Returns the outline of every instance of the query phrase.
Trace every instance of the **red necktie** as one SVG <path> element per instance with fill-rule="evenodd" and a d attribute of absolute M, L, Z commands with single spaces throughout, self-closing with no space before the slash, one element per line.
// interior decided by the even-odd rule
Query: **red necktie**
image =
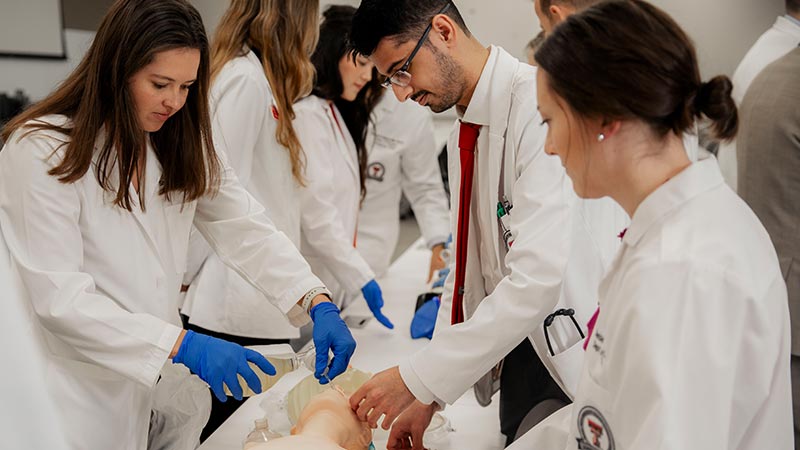
<path fill-rule="evenodd" d="M 451 323 L 455 325 L 464 321 L 463 297 L 464 293 L 465 275 L 468 247 L 469 222 L 471 207 L 472 190 L 474 171 L 474 151 L 481 126 L 472 123 L 460 122 L 459 142 L 461 171 L 461 180 L 459 194 L 459 206 L 457 222 L 456 253 L 455 283 L 451 315 Z"/>

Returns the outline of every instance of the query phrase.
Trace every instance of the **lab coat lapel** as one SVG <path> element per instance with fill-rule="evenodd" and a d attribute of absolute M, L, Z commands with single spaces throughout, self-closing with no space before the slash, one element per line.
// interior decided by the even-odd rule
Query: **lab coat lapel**
<path fill-rule="evenodd" d="M 490 123 L 488 128 L 489 136 L 489 158 L 490 164 L 487 170 L 487 188 L 482 191 L 496 198 L 488 198 L 484 205 L 492 205 L 492 208 L 484 208 L 483 214 L 488 214 L 489 223 L 497 223 L 497 212 L 494 206 L 500 199 L 500 193 L 504 192 L 507 198 L 512 202 L 512 190 L 515 178 L 512 165 L 506 164 L 506 170 L 502 170 L 504 164 L 508 161 L 514 161 L 514 155 L 505 153 L 505 138 L 509 120 L 511 101 L 511 95 L 514 77 L 520 62 L 498 47 L 499 52 L 494 70 L 488 102 Z M 492 241 L 499 267 L 505 267 L 503 263 L 505 248 L 499 232 L 499 226 L 491 226 Z"/>
<path fill-rule="evenodd" d="M 323 100 L 325 106 L 327 110 L 327 114 L 336 138 L 337 145 L 336 147 L 346 162 L 353 176 L 358 180 L 360 179 L 355 144 L 350 135 L 344 120 L 335 107 L 331 108 L 327 101 Z M 334 111 L 336 111 L 336 115 L 334 117 Z"/>
<path fill-rule="evenodd" d="M 160 164 L 157 159 L 153 150 L 148 143 L 147 150 L 146 168 L 145 179 L 145 205 L 151 218 L 161 209 L 163 200 L 158 195 L 160 181 L 162 172 Z M 151 225 L 138 203 L 138 195 L 131 184 L 130 190 L 134 193 L 132 213 L 146 239 L 148 246 L 161 264 L 163 270 L 166 272 L 169 266 L 165 265 L 165 261 L 164 257 L 159 250 L 158 242 L 155 235 L 156 231 L 152 229 Z"/>

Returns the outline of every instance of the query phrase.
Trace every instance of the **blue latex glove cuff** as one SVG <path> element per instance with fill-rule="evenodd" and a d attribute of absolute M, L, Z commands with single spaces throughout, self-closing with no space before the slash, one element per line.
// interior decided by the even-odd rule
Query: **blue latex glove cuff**
<path fill-rule="evenodd" d="M 444 268 L 439 271 L 437 280 L 432 284 L 432 288 L 443 287 L 450 272 L 450 268 Z"/>
<path fill-rule="evenodd" d="M 431 340 L 435 326 L 439 308 L 440 306 L 440 301 L 439 297 L 435 297 L 422 305 L 416 312 L 412 320 L 410 327 L 411 338 L 416 339 L 425 337 Z"/>
<path fill-rule="evenodd" d="M 318 304 L 311 309 L 310 314 L 311 318 L 314 323 L 313 332 L 313 338 L 316 350 L 315 375 L 321 384 L 325 384 L 345 371 L 356 348 L 356 343 L 345 323 L 340 316 L 338 307 L 334 304 L 326 301 Z M 328 364 L 329 351 L 333 352 L 333 360 Z"/>
<path fill-rule="evenodd" d="M 366 284 L 362 289 L 362 293 L 367 303 L 370 310 L 378 321 L 386 327 L 390 329 L 394 329 L 394 326 L 388 318 L 382 314 L 381 309 L 383 307 L 384 303 L 381 290 L 377 282 L 373 279 Z"/>

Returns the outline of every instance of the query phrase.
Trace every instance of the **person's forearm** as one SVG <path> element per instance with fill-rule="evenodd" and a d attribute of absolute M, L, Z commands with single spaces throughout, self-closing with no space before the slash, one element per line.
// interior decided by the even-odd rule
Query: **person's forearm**
<path fill-rule="evenodd" d="M 177 354 L 185 336 L 186 332 L 186 330 L 182 330 L 179 336 L 174 345 L 172 350 L 169 355 L 170 359 L 174 358 Z"/>

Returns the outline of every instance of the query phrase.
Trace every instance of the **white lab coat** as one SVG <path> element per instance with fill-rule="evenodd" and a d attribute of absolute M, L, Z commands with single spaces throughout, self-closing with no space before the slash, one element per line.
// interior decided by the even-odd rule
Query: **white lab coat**
<path fill-rule="evenodd" d="M 323 98 L 312 95 L 303 99 L 295 105 L 296 118 L 294 124 L 307 158 L 305 177 L 308 185 L 302 190 L 301 233 L 301 252 L 316 273 L 334 294 L 334 301 L 341 306 L 360 296 L 362 287 L 376 276 L 355 248 L 360 198 L 359 167 L 355 145 L 337 108 Z"/>
<path fill-rule="evenodd" d="M 478 170 L 472 200 L 464 305 L 467 321 L 454 327 L 450 325 L 451 304 L 454 281 L 454 266 L 447 280 L 434 335 L 430 344 L 399 366 L 401 376 L 415 397 L 423 402 L 453 403 L 456 399 L 526 337 L 530 338 L 533 347 L 556 382 L 569 394 L 573 395 L 583 356 L 579 335 L 569 320 L 558 320 L 550 330 L 555 356 L 549 355 L 543 331 L 543 322 L 546 316 L 562 306 L 575 308 L 579 324 L 586 324 L 597 306 L 596 287 L 603 273 L 603 255 L 598 255 L 596 248 L 613 248 L 614 244 L 587 245 L 594 239 L 615 239 L 614 226 L 595 237 L 575 212 L 583 209 L 587 218 L 602 211 L 586 211 L 576 199 L 570 182 L 558 159 L 544 153 L 546 130 L 537 111 L 535 69 L 520 62 L 498 47 L 491 47 L 490 55 L 469 106 L 463 116 L 464 121 L 482 124 L 475 157 Z M 452 207 L 451 218 L 455 243 L 460 175 L 457 123 L 448 143 Z M 498 229 L 495 205 L 504 193 L 512 204 L 510 227 L 515 240 L 507 252 Z M 566 271 L 581 274 L 565 280 Z M 479 221 L 486 225 L 482 234 L 478 232 Z M 483 245 L 490 253 L 479 250 Z M 604 217 L 615 217 L 613 211 Z"/>
<path fill-rule="evenodd" d="M 300 247 L 300 185 L 293 179 L 288 151 L 276 139 L 277 118 L 273 115 L 274 98 L 260 61 L 252 51 L 245 49 L 246 53 L 226 63 L 215 79 L 210 92 L 213 133 L 219 150 L 227 155 L 230 163 L 240 181 L 254 198 L 265 207 L 267 214 L 277 229 L 286 234 L 295 246 Z M 230 268 L 212 251 L 200 235 L 190 243 L 189 272 L 185 283 L 190 285 L 182 312 L 190 317 L 190 323 L 211 330 L 232 335 L 272 339 L 287 339 L 299 337 L 299 330 L 291 325 L 282 312 L 270 302 L 254 287 Z"/>
<path fill-rule="evenodd" d="M 241 186 L 232 171 L 225 163 L 218 194 L 185 204 L 174 198 L 171 202 L 157 193 L 162 170 L 151 147 L 147 150 L 145 190 L 146 212 L 134 206 L 132 213 L 113 205 L 113 196 L 101 188 L 92 170 L 76 183 L 64 184 L 46 172 L 63 158 L 63 142 L 69 138 L 54 132 L 36 132 L 25 137 L 17 130 L 0 153 L 0 222 L 16 268 L 20 275 L 46 343 L 47 388 L 58 406 L 70 448 L 141 450 L 145 449 L 154 384 L 180 333 L 178 294 L 185 265 L 190 230 L 193 223 L 225 261 L 249 279 L 299 326 L 309 319 L 296 303 L 306 292 L 321 284 L 283 233 L 277 232 L 258 204 Z M 42 120 L 69 125 L 64 116 L 50 116 Z M 97 146 L 102 145 L 103 133 L 99 133 Z"/>
<path fill-rule="evenodd" d="M 737 105 L 740 105 L 749 86 L 759 73 L 768 65 L 786 54 L 800 44 L 800 23 L 786 16 L 777 17 L 775 24 L 761 36 L 746 54 L 734 73 L 732 96 Z M 728 143 L 721 143 L 717 157 L 725 180 L 735 192 L 737 188 L 737 162 L 735 141 Z"/>
<path fill-rule="evenodd" d="M 12 269 L 11 258 L 0 231 L 0 296 L 3 300 L 3 312 L 0 316 L 0 340 L 4 343 L 0 349 L 0 358 L 3 362 L 4 371 L 0 380 L 0 397 L 2 401 L 0 408 L 0 434 L 3 438 L 3 447 L 10 449 L 31 449 L 68 450 L 60 420 L 57 415 L 55 405 L 46 388 L 45 351 L 40 335 L 32 325 L 34 319 L 30 310 L 30 305 Z"/>
<path fill-rule="evenodd" d="M 436 147 L 432 115 L 429 111 L 413 102 L 399 102 L 392 92 L 387 92 L 373 111 L 374 126 L 370 126 L 367 139 L 368 161 L 366 187 L 367 193 L 361 208 L 359 219 L 357 248 L 374 272 L 380 275 L 386 271 L 396 247 L 399 234 L 399 210 L 401 195 L 405 194 L 412 207 L 424 240 L 429 247 L 446 242 L 449 232 L 449 211 L 438 163 L 438 156 L 440 149 Z"/>
<path fill-rule="evenodd" d="M 776 254 L 766 231 L 746 205 L 725 185 L 715 161 L 708 159 L 694 164 L 649 195 L 639 206 L 623 241 L 623 246 L 600 290 L 600 314 L 589 344 L 575 402 L 529 432 L 510 448 L 666 449 L 695 450 L 719 449 L 744 450 L 792 450 L 793 433 L 790 382 L 790 333 L 786 291 Z M 599 446 L 579 447 L 579 440 L 593 441 L 597 433 Z M 592 434 L 590 420 L 596 425 Z"/>

